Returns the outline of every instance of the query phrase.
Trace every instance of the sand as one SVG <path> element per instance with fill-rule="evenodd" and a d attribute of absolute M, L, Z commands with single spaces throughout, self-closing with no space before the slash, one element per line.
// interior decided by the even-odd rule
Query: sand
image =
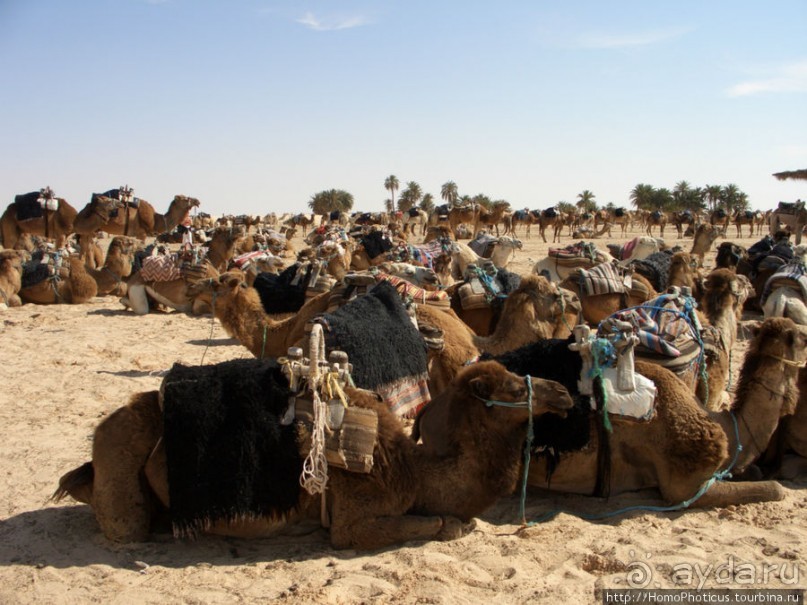
<path fill-rule="evenodd" d="M 89 459 L 94 426 L 136 392 L 158 388 L 162 372 L 177 360 L 187 364 L 212 363 L 250 355 L 213 320 L 166 312 L 137 317 L 122 309 L 116 298 L 106 296 L 83 305 L 25 306 L 0 313 L 0 598 L 0 603 L 243 603 L 276 602 L 311 603 L 595 603 L 598 589 L 628 587 L 630 581 L 652 587 L 675 587 L 674 573 L 686 588 L 706 587 L 755 588 L 807 586 L 807 483 L 786 483 L 787 498 L 780 502 L 670 513 L 636 512 L 593 523 L 567 513 L 523 529 L 518 522 L 519 497 L 508 497 L 479 519 L 473 533 L 455 542 L 411 543 L 377 552 L 335 551 L 329 545 L 326 530 L 253 541 L 206 536 L 191 542 L 160 534 L 147 543 L 118 545 L 104 539 L 89 507 L 68 500 L 55 505 L 48 501 L 61 475 Z M 608 500 L 532 492 L 527 499 L 528 520 L 560 508 L 580 512 L 614 511 L 637 504 L 660 505 L 656 491 L 615 496 Z M 548 248 L 533 234 L 510 268 L 526 273 Z M 735 378 L 747 342 L 740 340 L 733 354 Z M 748 245 L 758 239 L 733 240 Z"/>

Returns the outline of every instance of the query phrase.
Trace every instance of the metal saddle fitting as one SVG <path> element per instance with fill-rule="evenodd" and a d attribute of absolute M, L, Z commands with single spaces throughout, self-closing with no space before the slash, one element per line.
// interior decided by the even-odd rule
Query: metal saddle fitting
<path fill-rule="evenodd" d="M 299 347 L 289 347 L 287 354 L 287 363 L 283 365 L 282 369 L 289 382 L 289 387 L 293 394 L 290 398 L 288 408 L 280 424 L 287 425 L 292 423 L 296 416 L 296 399 L 308 397 L 308 378 L 311 374 L 310 359 L 304 357 L 303 349 Z M 340 390 L 352 383 L 351 374 L 354 367 L 349 362 L 347 352 L 334 350 L 329 355 L 327 360 L 318 361 L 319 375 L 329 374 L 335 377 Z M 345 394 L 346 403 L 335 395 L 327 403 L 328 410 L 327 427 L 332 430 L 337 430 L 341 427 L 344 417 L 345 407 L 348 402 Z"/>

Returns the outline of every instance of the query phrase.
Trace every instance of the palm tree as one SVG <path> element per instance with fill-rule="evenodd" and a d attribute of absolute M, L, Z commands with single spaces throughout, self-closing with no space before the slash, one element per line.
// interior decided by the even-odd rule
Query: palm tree
<path fill-rule="evenodd" d="M 417 205 L 422 197 L 422 190 L 418 183 L 411 181 L 407 183 L 406 189 L 403 190 L 399 199 L 398 206 L 398 211 L 407 211 L 411 208 Z"/>
<path fill-rule="evenodd" d="M 575 214 L 577 209 L 575 205 L 565 201 L 561 201 L 556 204 L 557 210 L 564 213 L 569 214 Z"/>
<path fill-rule="evenodd" d="M 398 179 L 395 175 L 391 175 L 385 179 L 384 186 L 387 190 L 391 192 L 391 200 L 393 210 L 395 207 L 395 193 L 399 188 L 399 183 Z"/>
<path fill-rule="evenodd" d="M 650 201 L 650 205 L 653 210 L 668 210 L 672 208 L 674 203 L 674 198 L 673 193 L 668 189 L 664 188 L 654 189 L 652 198 Z"/>
<path fill-rule="evenodd" d="M 630 194 L 630 199 L 635 207 L 638 209 L 647 210 L 652 206 L 652 201 L 655 189 L 651 185 L 647 184 L 637 184 Z"/>
<path fill-rule="evenodd" d="M 706 185 L 703 190 L 705 197 L 708 202 L 709 207 L 710 211 L 714 211 L 717 207 L 718 203 L 721 199 L 722 195 L 722 187 L 718 185 Z"/>
<path fill-rule="evenodd" d="M 307 204 L 313 213 L 320 214 L 329 214 L 330 212 L 338 210 L 346 212 L 351 211 L 353 204 L 353 196 L 349 193 L 343 190 L 332 189 L 323 191 L 313 195 Z"/>
<path fill-rule="evenodd" d="M 736 184 L 728 184 L 722 189 L 721 198 L 727 213 L 733 214 L 742 193 L 739 189 Z"/>
<path fill-rule="evenodd" d="M 426 193 L 422 198 L 420 204 L 420 208 L 424 210 L 430 214 L 434 211 L 434 196 L 430 193 Z"/>
<path fill-rule="evenodd" d="M 588 190 L 584 190 L 582 193 L 578 194 L 578 200 L 576 204 L 577 208 L 578 208 L 584 212 L 592 212 L 597 209 L 596 202 L 594 202 L 595 194 Z"/>
<path fill-rule="evenodd" d="M 458 199 L 459 199 L 457 186 L 455 182 L 449 181 L 442 185 L 441 190 L 441 198 L 446 201 L 449 205 L 455 205 Z"/>

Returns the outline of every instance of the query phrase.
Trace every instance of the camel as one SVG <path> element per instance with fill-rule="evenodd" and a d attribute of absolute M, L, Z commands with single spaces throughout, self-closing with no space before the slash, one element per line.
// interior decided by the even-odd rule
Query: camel
<path fill-rule="evenodd" d="M 331 293 L 325 292 L 308 299 L 296 315 L 277 321 L 266 314 L 257 291 L 246 286 L 242 275 L 232 272 L 227 272 L 218 277 L 199 281 L 189 287 L 188 294 L 194 303 L 213 307 L 214 314 L 229 335 L 237 339 L 257 358 L 286 356 L 290 347 L 301 345 L 306 337 L 306 325 L 314 316 L 328 311 Z M 432 395 L 442 392 L 467 361 L 477 356 L 479 352 L 472 340 L 472 334 L 453 311 L 440 309 L 427 305 L 414 305 L 415 313 L 419 326 L 429 326 L 431 330 L 443 333 L 443 350 L 430 352 L 429 371 L 429 390 Z"/>
<path fill-rule="evenodd" d="M 731 242 L 723 242 L 718 246 L 716 254 L 715 263 L 716 268 L 725 268 L 730 269 L 736 272 L 738 266 L 742 261 L 747 261 L 748 255 L 746 249 L 738 245 Z"/>
<path fill-rule="evenodd" d="M 539 220 L 539 233 L 545 243 L 547 242 L 545 234 L 546 227 L 553 226 L 553 243 L 560 242 L 562 229 L 567 224 L 567 215 L 552 208 L 542 210 Z"/>
<path fill-rule="evenodd" d="M 754 224 L 755 228 L 755 234 L 758 236 L 762 234 L 763 229 L 767 227 L 769 224 L 772 211 L 768 210 L 764 212 L 757 212 L 755 222 Z"/>
<path fill-rule="evenodd" d="M 626 236 L 628 230 L 631 226 L 632 222 L 632 217 L 631 212 L 622 207 L 613 210 L 611 220 L 615 225 L 619 225 L 621 229 L 622 238 Z"/>
<path fill-rule="evenodd" d="M 675 227 L 677 231 L 679 240 L 683 237 L 683 225 L 686 224 L 692 227 L 695 227 L 697 223 L 697 215 L 688 210 L 683 210 L 685 211 L 672 212 L 670 216 L 670 221 Z"/>
<path fill-rule="evenodd" d="M 805 208 L 804 202 L 799 201 L 789 204 L 780 202 L 776 210 L 771 213 L 769 220 L 770 233 L 774 233 L 781 230 L 780 225 L 784 224 L 789 231 L 795 234 L 795 244 L 799 245 L 801 241 L 801 237 L 804 229 L 807 224 L 807 208 Z"/>
<path fill-rule="evenodd" d="M 755 225 L 757 224 L 762 213 L 758 211 L 742 210 L 737 210 L 733 216 L 732 221 L 736 227 L 737 231 L 737 237 L 742 238 L 742 225 L 749 225 L 749 237 L 753 237 L 755 230 Z"/>
<path fill-rule="evenodd" d="M 601 225 L 598 231 L 596 227 L 582 226 L 573 230 L 572 237 L 575 239 L 580 239 L 584 238 L 589 239 L 597 239 L 607 234 L 610 238 L 612 225 L 609 221 L 601 224 Z"/>
<path fill-rule="evenodd" d="M 408 230 L 414 237 L 415 233 L 415 226 L 420 225 L 421 236 L 425 235 L 429 219 L 428 213 L 424 209 L 414 207 L 404 213 L 404 217 L 403 230 L 405 234 Z"/>
<path fill-rule="evenodd" d="M 94 279 L 89 275 L 81 258 L 77 256 L 69 256 L 67 262 L 69 269 L 66 279 L 58 273 L 34 285 L 21 288 L 19 294 L 22 301 L 26 303 L 43 304 L 81 304 L 87 302 L 97 295 L 98 288 Z"/>
<path fill-rule="evenodd" d="M 710 251 L 712 245 L 720 236 L 725 234 L 725 229 L 716 225 L 711 225 L 703 223 L 696 228 L 693 243 L 690 254 L 698 257 L 698 267 L 703 267 L 705 254 Z"/>
<path fill-rule="evenodd" d="M 723 208 L 718 208 L 709 213 L 709 224 L 717 227 L 721 227 L 723 233 L 727 233 L 731 217 L 729 213 Z"/>
<path fill-rule="evenodd" d="M 793 253 L 793 259 L 787 264 L 783 265 L 765 279 L 762 291 L 758 293 L 762 302 L 762 309 L 765 317 L 788 317 L 800 325 L 807 325 L 807 310 L 805 288 L 807 281 L 804 276 L 807 258 L 807 245 L 795 246 Z"/>
<path fill-rule="evenodd" d="M 496 355 L 541 339 L 566 337 L 571 333 L 571 326 L 576 325 L 581 306 L 576 298 L 542 276 L 533 274 L 523 277 L 518 288 L 508 295 L 501 313 L 500 318 L 492 333 L 487 336 L 473 336 L 473 343 L 480 351 Z"/>
<path fill-rule="evenodd" d="M 579 299 L 583 318 L 587 324 L 596 326 L 599 322 L 620 310 L 639 305 L 657 296 L 656 292 L 648 280 L 638 273 L 629 276 L 624 292 L 611 292 L 599 294 L 587 293 L 581 285 L 581 269 L 576 269 L 567 278 L 560 282 L 559 287 L 570 291 Z"/>
<path fill-rule="evenodd" d="M 76 245 L 78 249 L 78 253 L 87 267 L 91 269 L 100 269 L 104 264 L 105 259 L 104 254 L 96 239 L 90 236 L 86 236 L 76 235 Z"/>
<path fill-rule="evenodd" d="M 86 266 L 86 271 L 97 282 L 97 296 L 116 295 L 114 296 L 125 296 L 127 292 L 127 284 L 123 280 L 131 275 L 133 266 L 134 252 L 134 241 L 122 236 L 117 236 L 110 242 L 104 264 L 99 270 Z"/>
<path fill-rule="evenodd" d="M 300 227 L 303 236 L 306 236 L 308 230 L 312 225 L 314 220 L 312 215 L 308 215 L 301 213 L 293 216 L 285 221 L 284 225 L 288 227 Z"/>
<path fill-rule="evenodd" d="M 492 204 L 489 210 L 483 207 L 479 211 L 478 221 L 476 226 L 486 226 L 488 229 L 495 228 L 497 238 L 500 235 L 499 230 L 499 223 L 507 222 L 510 217 L 510 203 L 501 201 Z"/>
<path fill-rule="evenodd" d="M 377 439 L 372 453 L 373 468 L 366 474 L 329 466 L 326 494 L 322 496 L 309 494 L 290 481 L 289 489 L 299 493 L 282 514 L 232 519 L 222 515 L 209 524 L 209 533 L 250 537 L 266 536 L 303 519 L 320 519 L 320 500 L 330 520 L 330 541 L 333 548 L 379 549 L 411 540 L 449 540 L 459 538 L 470 529 L 473 518 L 515 489 L 529 420 L 536 421 L 545 413 L 563 414 L 572 404 L 567 392 L 553 381 L 531 380 L 529 388 L 524 379 L 504 370 L 498 363 L 490 362 L 465 369 L 441 399 L 442 404 L 458 411 L 448 432 L 460 444 L 449 456 L 435 456 L 409 439 L 398 419 L 368 391 L 345 388 L 352 407 L 374 411 L 378 419 Z M 169 465 L 158 391 L 140 393 L 100 423 L 94 435 L 91 461 L 61 477 L 54 501 L 68 496 L 90 505 L 105 536 L 115 542 L 145 541 L 149 536 L 153 518 L 161 511 L 170 510 Z M 273 418 L 277 432 L 290 437 L 284 443 L 294 443 L 301 429 L 298 421 L 287 427 L 279 426 L 282 411 Z M 301 456 L 286 473 L 292 477 L 302 469 Z M 279 440 L 272 443 L 284 460 L 290 460 Z"/>
<path fill-rule="evenodd" d="M 449 211 L 448 218 L 450 227 L 455 233 L 460 224 L 465 223 L 472 226 L 472 235 L 476 234 L 479 229 L 480 218 L 482 207 L 474 203 L 462 206 L 452 206 Z"/>
<path fill-rule="evenodd" d="M 652 230 L 653 226 L 659 226 L 660 233 L 660 237 L 664 238 L 664 230 L 667 220 L 666 214 L 659 210 L 655 210 L 647 215 L 646 220 L 646 231 L 647 235 L 652 236 Z"/>
<path fill-rule="evenodd" d="M 807 370 L 801 369 L 799 373 L 798 383 L 799 397 L 794 414 L 783 419 L 779 426 L 766 451 L 761 455 L 756 464 L 764 470 L 767 477 L 794 480 L 807 473 Z"/>
<path fill-rule="evenodd" d="M 16 307 L 20 306 L 22 302 L 18 294 L 21 288 L 22 262 L 22 257 L 18 251 L 12 250 L 0 250 L 0 308 Z"/>
<path fill-rule="evenodd" d="M 646 258 L 652 254 L 660 251 L 663 247 L 663 240 L 647 236 L 638 236 L 623 245 L 615 244 L 605 244 L 611 255 L 618 260 L 626 262 L 636 259 L 642 259 Z"/>
<path fill-rule="evenodd" d="M 234 258 L 236 248 L 245 235 L 243 226 L 232 228 L 218 227 L 213 233 L 209 241 L 204 244 L 207 249 L 206 260 L 216 271 L 221 272 L 227 269 L 229 262 Z"/>
<path fill-rule="evenodd" d="M 203 303 L 195 300 L 189 295 L 189 288 L 196 281 L 217 277 L 219 272 L 207 261 L 187 268 L 181 277 L 164 281 L 152 281 L 144 278 L 142 271 L 138 271 L 131 275 L 127 283 L 127 293 L 120 301 L 123 306 L 131 309 L 137 315 L 147 315 L 151 307 L 161 305 L 178 311 L 195 315 L 200 315 L 210 312 L 210 308 Z"/>
<path fill-rule="evenodd" d="M 3 248 L 14 249 L 23 232 L 54 239 L 58 249 L 64 248 L 67 237 L 73 232 L 77 211 L 65 199 L 54 196 L 52 191 L 47 187 L 38 193 L 34 192 L 16 197 L 14 202 L 9 205 L 0 219 L 0 232 Z M 17 215 L 22 207 L 23 198 L 37 200 L 41 199 L 45 201 L 41 209 L 42 217 L 19 220 Z M 55 202 L 56 210 L 50 208 Z"/>
<path fill-rule="evenodd" d="M 614 261 L 614 258 L 608 252 L 594 247 L 593 244 L 589 244 L 592 248 L 591 254 L 585 254 L 575 257 L 570 261 L 562 260 L 552 254 L 554 250 L 550 249 L 550 255 L 543 259 L 536 262 L 533 267 L 532 273 L 543 275 L 552 282 L 558 283 L 567 278 L 573 270 L 579 267 L 589 268 L 597 264 Z"/>
<path fill-rule="evenodd" d="M 687 506 L 714 507 L 783 499 L 784 491 L 777 482 L 713 482 L 724 471 L 741 474 L 767 446 L 782 417 L 794 413 L 798 392 L 797 386 L 798 368 L 805 364 L 805 338 L 795 324 L 786 318 L 766 319 L 756 334 L 744 361 L 733 410 L 716 413 L 704 410 L 693 393 L 674 375 L 664 368 L 637 359 L 635 366 L 636 372 L 652 381 L 656 387 L 653 416 L 647 421 L 625 420 L 610 414 L 613 429 L 606 459 L 612 470 L 599 485 L 600 491 L 611 495 L 648 488 L 658 488 L 664 502 Z M 529 486 L 560 492 L 591 495 L 598 485 L 598 451 L 602 433 L 595 428 L 604 421 L 593 411 L 587 419 L 582 415 L 583 429 L 591 439 L 584 448 L 580 442 L 568 452 L 559 451 L 552 474 L 547 474 L 549 461 L 543 456 L 529 464 Z M 498 358 L 511 371 L 557 380 L 567 387 L 574 398 L 578 397 L 577 381 L 582 364 L 576 352 L 568 351 L 569 341 L 546 341 Z M 450 422 L 449 409 L 435 401 L 420 414 L 414 432 L 435 455 L 445 454 L 460 445 L 448 433 Z M 560 423 L 543 425 L 546 419 L 535 426 L 539 441 L 533 446 L 542 446 L 542 435 L 561 433 Z"/>
<path fill-rule="evenodd" d="M 452 276 L 455 280 L 460 279 L 464 276 L 468 265 L 473 264 L 480 266 L 489 261 L 498 269 L 506 268 L 514 256 L 516 251 L 522 248 L 522 242 L 517 239 L 501 236 L 495 244 L 489 258 L 482 258 L 467 245 L 460 242 L 453 243 L 452 262 Z"/>
<path fill-rule="evenodd" d="M 91 202 L 81 210 L 75 218 L 73 229 L 77 234 L 90 236 L 98 231 L 104 231 L 112 235 L 131 236 L 144 242 L 147 237 L 153 237 L 159 234 L 172 231 L 193 207 L 198 207 L 200 203 L 198 199 L 177 194 L 170 204 L 166 214 L 157 214 L 150 203 L 141 199 L 137 206 L 102 195 L 93 195 Z M 104 207 L 116 202 L 121 210 L 113 218 Z"/>
<path fill-rule="evenodd" d="M 512 235 L 513 237 L 517 237 L 517 228 L 521 225 L 526 225 L 525 233 L 527 238 L 530 239 L 530 228 L 534 221 L 538 223 L 539 217 L 536 217 L 536 213 L 525 208 L 525 209 L 512 212 L 506 220 L 505 225 L 506 227 L 504 235 Z"/>
<path fill-rule="evenodd" d="M 715 354 L 706 355 L 706 374 L 709 380 L 704 384 L 703 380 L 697 380 L 696 394 L 706 409 L 712 411 L 719 411 L 722 407 L 724 392 L 730 373 L 731 352 L 736 341 L 738 323 L 741 317 L 744 302 L 753 292 L 750 282 L 745 276 L 738 275 L 728 269 L 716 269 L 706 277 L 703 286 L 703 294 L 699 301 L 702 315 L 719 334 L 718 342 L 714 343 Z"/>

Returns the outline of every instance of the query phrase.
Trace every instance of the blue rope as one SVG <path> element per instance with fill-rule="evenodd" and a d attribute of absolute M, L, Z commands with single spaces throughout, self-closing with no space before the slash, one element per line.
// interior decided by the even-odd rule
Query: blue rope
<path fill-rule="evenodd" d="M 734 427 L 737 445 L 732 462 L 725 470 L 715 472 L 700 488 L 694 496 L 678 504 L 666 506 L 636 505 L 604 513 L 591 514 L 587 513 L 574 513 L 570 511 L 558 510 L 550 511 L 532 521 L 528 522 L 526 526 L 532 526 L 549 520 L 561 513 L 571 514 L 583 519 L 593 521 L 605 519 L 631 512 L 637 511 L 660 512 L 669 512 L 686 509 L 703 496 L 713 484 L 731 477 L 731 471 L 735 465 L 743 448 L 740 441 L 738 424 L 735 415 L 730 412 Z"/>
<path fill-rule="evenodd" d="M 526 374 L 525 379 L 527 390 L 527 400 L 523 402 L 507 402 L 496 400 L 484 400 L 487 407 L 498 406 L 512 408 L 527 408 L 529 412 L 528 417 L 528 424 L 527 435 L 524 450 L 524 459 L 521 489 L 520 510 L 522 525 L 527 525 L 525 510 L 529 468 L 531 457 L 532 444 L 534 437 L 532 403 L 533 390 L 530 376 Z"/>

